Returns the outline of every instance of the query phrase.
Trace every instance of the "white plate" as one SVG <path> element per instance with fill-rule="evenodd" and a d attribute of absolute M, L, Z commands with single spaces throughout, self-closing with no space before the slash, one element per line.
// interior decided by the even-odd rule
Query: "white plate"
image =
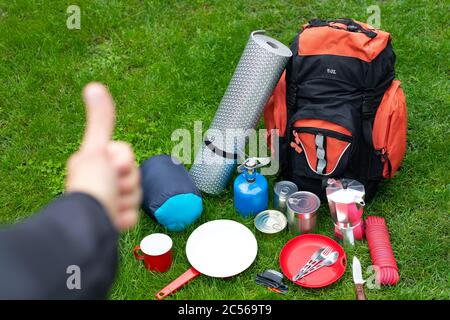
<path fill-rule="evenodd" d="M 235 221 L 229 220 L 215 220 L 206 223 L 198 227 L 190 236 L 186 245 L 186 251 L 187 257 L 191 265 L 201 273 L 208 276 L 221 278 L 230 277 L 240 273 L 249 268 L 257 256 L 257 242 L 255 237 L 251 231 L 245 226 Z"/>

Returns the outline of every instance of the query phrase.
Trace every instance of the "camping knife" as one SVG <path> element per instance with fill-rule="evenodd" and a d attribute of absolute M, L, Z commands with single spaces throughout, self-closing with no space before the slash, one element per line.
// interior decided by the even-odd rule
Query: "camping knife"
<path fill-rule="evenodd" d="M 365 295 L 363 286 L 365 281 L 363 279 L 362 275 L 361 264 L 359 260 L 355 255 L 353 258 L 352 268 L 353 276 L 353 280 L 355 284 L 356 292 L 356 299 L 359 300 L 366 300 L 366 296 Z"/>

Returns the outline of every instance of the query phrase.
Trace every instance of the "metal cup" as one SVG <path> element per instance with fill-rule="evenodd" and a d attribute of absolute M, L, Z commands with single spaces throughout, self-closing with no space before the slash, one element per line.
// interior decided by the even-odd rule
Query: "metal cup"
<path fill-rule="evenodd" d="M 288 197 L 287 202 L 287 214 L 289 230 L 297 234 L 301 234 L 310 233 L 314 232 L 316 225 L 317 212 L 320 206 L 320 199 L 314 194 L 310 192 L 304 191 L 300 191 L 294 193 Z"/>

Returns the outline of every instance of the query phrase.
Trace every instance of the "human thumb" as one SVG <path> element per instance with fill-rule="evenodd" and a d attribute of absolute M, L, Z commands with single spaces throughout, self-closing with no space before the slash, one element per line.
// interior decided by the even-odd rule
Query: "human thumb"
<path fill-rule="evenodd" d="M 114 101 L 107 88 L 100 83 L 92 82 L 85 87 L 83 91 L 83 95 L 86 111 L 86 121 L 87 121 L 81 149 L 94 151 L 99 149 L 106 148 L 112 137 L 115 123 L 115 112 Z"/>

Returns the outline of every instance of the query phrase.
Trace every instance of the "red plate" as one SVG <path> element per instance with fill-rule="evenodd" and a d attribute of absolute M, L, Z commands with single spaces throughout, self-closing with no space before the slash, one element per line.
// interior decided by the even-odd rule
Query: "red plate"
<path fill-rule="evenodd" d="M 296 237 L 287 242 L 281 251 L 280 256 L 280 264 L 282 271 L 286 277 L 293 281 L 292 278 L 306 263 L 314 252 L 321 247 L 330 246 L 339 253 L 339 259 L 335 264 L 329 267 L 324 267 L 293 283 L 309 288 L 318 288 L 327 286 L 335 282 L 344 274 L 346 267 L 346 256 L 344 250 L 337 242 L 330 238 L 323 235 L 315 234 L 305 234 Z"/>

